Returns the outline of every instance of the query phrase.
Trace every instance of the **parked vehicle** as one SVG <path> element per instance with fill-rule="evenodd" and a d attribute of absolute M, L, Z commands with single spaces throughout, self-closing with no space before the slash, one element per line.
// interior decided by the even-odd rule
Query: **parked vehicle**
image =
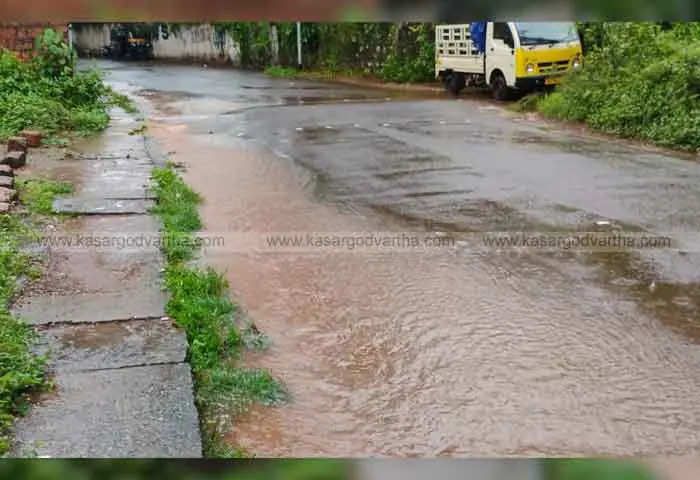
<path fill-rule="evenodd" d="M 148 60 L 153 58 L 152 33 L 149 27 L 145 27 L 138 25 L 130 26 L 126 24 L 119 24 L 110 31 L 110 44 L 104 47 L 104 56 L 116 59 Z"/>
<path fill-rule="evenodd" d="M 448 91 L 456 95 L 467 85 L 480 85 L 490 87 L 496 100 L 506 100 L 514 91 L 527 92 L 558 83 L 563 75 L 572 69 L 580 68 L 583 61 L 581 43 L 575 24 L 571 22 L 474 22 L 470 24 L 440 25 L 436 26 L 436 76 L 443 81 Z"/>

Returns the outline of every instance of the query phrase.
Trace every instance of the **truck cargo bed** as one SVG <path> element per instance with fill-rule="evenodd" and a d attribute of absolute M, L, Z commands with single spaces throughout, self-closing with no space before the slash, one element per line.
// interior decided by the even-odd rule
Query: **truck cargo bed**
<path fill-rule="evenodd" d="M 440 25 L 436 26 L 436 76 L 439 76 L 441 72 L 452 70 L 458 72 L 480 74 L 484 74 L 484 55 L 477 50 L 471 39 L 470 24 L 457 24 L 455 25 Z"/>

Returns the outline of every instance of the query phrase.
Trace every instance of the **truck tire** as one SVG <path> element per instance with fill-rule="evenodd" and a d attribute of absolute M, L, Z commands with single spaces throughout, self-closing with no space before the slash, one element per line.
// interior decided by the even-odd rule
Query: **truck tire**
<path fill-rule="evenodd" d="M 510 97 L 510 90 L 502 73 L 498 72 L 495 72 L 492 77 L 491 84 L 492 93 L 495 100 L 500 101 L 507 101 Z"/>
<path fill-rule="evenodd" d="M 446 88 L 448 92 L 455 96 L 458 96 L 460 92 L 466 85 L 466 81 L 465 77 L 462 73 L 458 73 L 452 72 L 446 79 Z"/>

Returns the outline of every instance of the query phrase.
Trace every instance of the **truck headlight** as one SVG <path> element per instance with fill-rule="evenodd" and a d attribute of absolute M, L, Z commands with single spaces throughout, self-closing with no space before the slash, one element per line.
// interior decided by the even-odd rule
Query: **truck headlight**
<path fill-rule="evenodd" d="M 582 64 L 581 61 L 580 57 L 575 57 L 572 62 L 572 66 L 575 70 L 576 69 L 580 68 Z"/>
<path fill-rule="evenodd" d="M 535 69 L 535 65 L 531 63 L 528 63 L 526 66 L 526 72 L 529 73 L 534 73 Z"/>

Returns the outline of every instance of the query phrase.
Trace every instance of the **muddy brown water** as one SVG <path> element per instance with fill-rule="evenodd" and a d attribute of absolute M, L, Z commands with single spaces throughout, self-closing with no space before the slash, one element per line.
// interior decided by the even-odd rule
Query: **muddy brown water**
<path fill-rule="evenodd" d="M 206 261 L 226 273 L 233 294 L 274 343 L 267 353 L 246 358 L 250 364 L 267 368 L 288 385 L 294 401 L 278 409 L 256 407 L 237 422 L 228 440 L 262 456 L 395 456 L 538 455 L 696 451 L 700 416 L 688 402 L 700 393 L 699 383 L 687 383 L 700 366 L 696 347 L 629 302 L 621 302 L 603 289 L 552 269 L 547 263 L 505 255 L 494 261 L 449 250 L 426 251 L 422 255 L 337 253 L 329 254 L 221 253 L 205 253 Z M 316 200 L 308 185 L 314 182 L 307 172 L 280 162 L 269 152 L 241 143 L 221 147 L 202 135 L 189 134 L 185 124 L 153 124 L 152 135 L 187 164 L 186 181 L 206 197 L 201 212 L 208 232 L 355 231 L 399 231 L 406 226 L 368 212 L 351 215 Z"/>
<path fill-rule="evenodd" d="M 661 279 L 661 264 L 623 252 L 598 258 L 589 255 L 475 252 L 458 246 L 417 252 L 313 251 L 294 253 L 254 249 L 203 249 L 203 261 L 226 273 L 233 296 L 272 342 L 268 352 L 246 354 L 245 364 L 267 368 L 287 385 L 293 401 L 278 408 L 254 407 L 235 423 L 227 440 L 260 456 L 513 456 L 697 454 L 700 450 L 700 375 L 697 276 L 690 261 L 673 252 L 667 267 L 679 278 Z M 254 74 L 157 67 L 154 73 L 131 68 L 112 71 L 143 97 L 149 113 L 149 132 L 174 161 L 186 165 L 185 180 L 205 198 L 200 210 L 208 233 L 260 235 L 283 232 L 471 232 L 547 228 L 541 217 L 561 223 L 556 228 L 587 228 L 599 217 L 615 218 L 632 230 L 656 223 L 667 229 L 698 228 L 688 213 L 696 199 L 697 166 L 628 149 L 591 138 L 576 142 L 492 114 L 495 107 L 484 103 L 382 102 L 386 92 L 357 95 L 356 90 L 326 95 L 327 86 L 278 82 Z M 674 203 L 648 201 L 644 191 Z M 469 134 L 470 152 L 458 140 Z M 666 185 L 680 183 L 683 195 Z M 676 223 L 662 223 L 672 213 Z M 317 103 L 299 104 L 297 97 Z"/>

